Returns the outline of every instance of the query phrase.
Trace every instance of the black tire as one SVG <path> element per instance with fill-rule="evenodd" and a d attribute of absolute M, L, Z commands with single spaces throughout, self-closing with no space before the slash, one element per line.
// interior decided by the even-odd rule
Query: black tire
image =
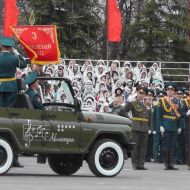
<path fill-rule="evenodd" d="M 48 158 L 48 162 L 51 169 L 56 173 L 60 175 L 71 175 L 77 172 L 81 166 L 82 165 L 78 163 L 75 159 L 75 158 L 69 156 L 65 156 L 53 155 L 54 156 L 49 156 Z"/>
<path fill-rule="evenodd" d="M 8 171 L 12 165 L 13 161 L 13 153 L 12 149 L 10 145 L 6 140 L 2 139 L 0 139 L 0 175 L 8 172 Z"/>
<path fill-rule="evenodd" d="M 104 176 L 105 177 L 112 177 L 117 175 L 122 170 L 124 163 L 124 153 L 122 148 L 119 143 L 111 139 L 102 139 L 95 143 L 91 150 L 89 154 L 88 160 L 88 164 L 90 169 L 96 176 L 100 177 Z"/>

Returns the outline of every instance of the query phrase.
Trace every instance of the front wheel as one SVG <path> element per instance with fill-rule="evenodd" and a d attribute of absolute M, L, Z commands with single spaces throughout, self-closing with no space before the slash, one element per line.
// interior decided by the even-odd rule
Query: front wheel
<path fill-rule="evenodd" d="M 12 149 L 10 145 L 6 140 L 2 139 L 0 139 L 0 174 L 4 174 L 4 173 L 8 172 L 8 171 L 10 168 L 13 162 L 13 153 Z"/>
<path fill-rule="evenodd" d="M 77 156 L 76 158 L 72 156 L 68 156 L 52 155 L 54 156 L 49 156 L 48 159 L 49 165 L 53 171 L 60 175 L 70 175 L 75 173 L 80 169 L 81 165 L 81 163 L 77 160 Z"/>
<path fill-rule="evenodd" d="M 116 176 L 122 169 L 124 164 L 124 154 L 121 146 L 120 145 L 120 144 L 113 140 L 109 139 L 103 139 L 95 143 L 91 150 L 89 154 L 88 161 L 89 167 L 92 172 L 97 176 L 101 176 L 110 177 Z"/>

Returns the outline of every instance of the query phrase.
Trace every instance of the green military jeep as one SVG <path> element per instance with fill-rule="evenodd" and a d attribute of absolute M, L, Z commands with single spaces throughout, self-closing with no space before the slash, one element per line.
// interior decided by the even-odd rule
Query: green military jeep
<path fill-rule="evenodd" d="M 80 105 L 78 101 L 75 97 L 73 89 L 69 80 L 57 78 L 52 79 L 48 78 L 39 78 L 41 86 L 40 89 L 41 95 L 44 99 L 45 110 L 34 109 L 27 94 L 24 93 L 25 89 L 22 80 L 18 80 L 19 88 L 19 92 L 17 96 L 16 108 L 0 108 L 0 174 L 4 174 L 11 168 L 13 161 L 14 153 L 17 153 L 21 155 L 37 155 L 37 163 L 44 163 L 48 160 L 49 165 L 54 172 L 61 175 L 71 175 L 78 171 L 84 160 L 88 163 L 90 170 L 97 176 L 105 176 L 109 177 L 117 175 L 121 171 L 124 164 L 124 161 L 127 157 L 127 152 L 132 150 L 134 146 L 130 141 L 131 130 L 130 127 L 130 121 L 126 118 L 109 114 L 81 111 Z M 53 88 L 57 87 L 53 94 L 51 94 Z M 64 93 L 64 100 L 62 99 Z"/>

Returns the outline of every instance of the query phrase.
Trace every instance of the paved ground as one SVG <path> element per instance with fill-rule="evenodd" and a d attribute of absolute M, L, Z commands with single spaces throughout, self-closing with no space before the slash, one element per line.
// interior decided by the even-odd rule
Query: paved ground
<path fill-rule="evenodd" d="M 177 171 L 163 171 L 163 164 L 150 163 L 146 163 L 146 167 L 150 169 L 147 171 L 132 170 L 131 164 L 129 159 L 125 164 L 125 167 L 119 175 L 113 178 L 99 178 L 94 176 L 90 171 L 85 162 L 81 169 L 73 176 L 67 177 L 57 175 L 53 172 L 51 170 L 47 164 L 46 165 L 36 164 L 36 158 L 29 158 L 25 157 L 20 159 L 21 162 L 25 167 L 21 169 L 12 168 L 5 176 L 0 176 L 0 190 L 69 190 L 73 189 L 80 190 L 179 190 L 190 190 L 190 170 L 187 170 L 187 166 L 176 166 L 180 169 Z"/>

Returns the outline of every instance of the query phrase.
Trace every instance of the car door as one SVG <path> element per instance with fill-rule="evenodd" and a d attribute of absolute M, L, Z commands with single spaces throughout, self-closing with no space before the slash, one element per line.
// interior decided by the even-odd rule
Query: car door
<path fill-rule="evenodd" d="M 78 114 L 71 110 L 72 111 L 67 110 L 63 111 L 55 111 L 47 110 L 45 111 L 48 119 L 55 132 L 50 138 L 49 141 L 52 142 L 58 142 L 60 147 L 62 151 L 66 153 L 79 152 L 79 148 L 80 130 L 80 124 Z"/>
<path fill-rule="evenodd" d="M 46 117 L 44 117 L 44 110 L 34 109 L 13 108 L 8 108 L 8 110 L 10 117 L 11 117 L 16 128 L 15 133 L 23 149 L 28 149 L 29 152 L 38 152 L 42 153 L 47 151 L 52 152 L 56 152 L 60 151 L 60 149 L 58 145 L 58 143 L 52 143 L 46 140 L 53 134 L 52 127 Z"/>
<path fill-rule="evenodd" d="M 44 81 L 42 81 L 41 92 L 42 90 L 42 96 L 44 100 L 45 111 L 46 115 L 44 117 L 48 120 L 50 125 L 51 125 L 54 132 L 49 135 L 46 140 L 50 143 L 58 143 L 60 148 L 61 149 L 63 153 L 70 153 L 74 152 L 75 153 L 79 152 L 80 127 L 79 117 L 79 113 L 76 113 L 76 111 L 74 103 L 74 97 L 75 95 L 73 89 L 69 80 L 68 79 L 58 78 L 53 78 L 49 79 L 45 78 L 39 78 Z M 47 88 L 48 86 L 52 86 L 51 87 L 47 95 Z M 49 99 L 46 98 L 49 97 Z"/>

